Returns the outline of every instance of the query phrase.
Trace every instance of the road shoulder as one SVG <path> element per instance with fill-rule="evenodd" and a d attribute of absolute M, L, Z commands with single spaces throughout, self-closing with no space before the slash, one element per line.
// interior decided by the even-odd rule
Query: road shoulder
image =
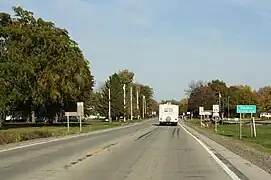
<path fill-rule="evenodd" d="M 0 153 L 3 152 L 26 147 L 38 145 L 53 142 L 58 141 L 75 138 L 79 137 L 86 136 L 108 132 L 122 129 L 127 128 L 145 123 L 149 122 L 150 121 L 154 119 L 149 119 L 141 122 L 138 122 L 121 126 L 117 127 L 110 128 L 101 130 L 94 131 L 87 133 L 75 134 L 64 136 L 57 137 L 41 138 L 26 141 L 22 141 L 17 143 L 13 143 L 2 145 L 0 145 Z"/>
<path fill-rule="evenodd" d="M 271 174 L 270 174 L 259 167 L 246 160 L 238 155 L 207 137 L 198 132 L 192 128 L 187 126 L 183 121 L 180 121 L 181 125 L 192 134 L 200 140 L 217 156 L 223 156 L 218 158 L 225 161 L 224 164 L 225 164 L 231 169 L 237 169 L 237 173 L 236 170 L 233 170 L 237 176 L 241 179 L 271 179 Z"/>

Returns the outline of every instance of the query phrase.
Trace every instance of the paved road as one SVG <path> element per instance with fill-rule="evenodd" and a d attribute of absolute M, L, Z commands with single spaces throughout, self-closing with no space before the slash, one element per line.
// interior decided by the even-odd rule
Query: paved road
<path fill-rule="evenodd" d="M 212 180 L 229 180 L 231 179 L 199 144 L 180 127 L 168 126 L 158 126 L 152 121 L 147 123 L 119 130 L 61 141 L 0 153 L 0 170 L 1 180 L 23 180 L 34 179 L 38 180 L 43 179 L 57 180 L 61 179 L 70 180 L 140 180 L 177 180 L 181 179 L 188 180 L 197 180 L 201 179 Z"/>

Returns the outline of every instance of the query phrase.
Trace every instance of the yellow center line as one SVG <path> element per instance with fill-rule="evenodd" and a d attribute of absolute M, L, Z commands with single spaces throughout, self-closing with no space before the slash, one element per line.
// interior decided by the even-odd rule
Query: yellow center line
<path fill-rule="evenodd" d="M 91 151 L 87 153 L 87 156 L 91 156 L 98 153 L 103 150 L 107 148 L 105 147 L 101 147 L 101 148 Z M 119 137 L 121 138 L 119 139 L 128 139 L 129 137 L 129 135 L 124 135 Z"/>
<path fill-rule="evenodd" d="M 95 150 L 88 153 L 87 156 L 91 156 L 98 153 L 99 152 L 105 149 L 103 148 L 105 147 L 101 147 L 101 148 Z"/>

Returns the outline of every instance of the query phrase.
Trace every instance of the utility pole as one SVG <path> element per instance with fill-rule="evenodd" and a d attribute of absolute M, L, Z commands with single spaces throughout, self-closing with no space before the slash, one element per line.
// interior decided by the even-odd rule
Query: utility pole
<path fill-rule="evenodd" d="M 228 96 L 228 121 L 230 118 L 230 112 L 229 108 L 230 96 Z"/>
<path fill-rule="evenodd" d="M 221 95 L 219 90 L 219 109 L 220 113 L 222 108 L 221 107 L 221 99 L 220 101 Z M 219 112 L 219 116 L 220 118 L 220 114 Z"/>
<path fill-rule="evenodd" d="M 147 114 L 147 109 L 146 98 L 144 98 L 145 106 L 144 104 L 145 112 L 145 117 Z"/>
<path fill-rule="evenodd" d="M 108 108 L 109 120 L 110 124 L 112 122 L 111 115 L 111 91 L 109 87 L 108 91 L 109 95 L 109 107 Z"/>
<path fill-rule="evenodd" d="M 126 122 L 126 84 L 123 85 L 124 95 L 124 122 Z"/>
<path fill-rule="evenodd" d="M 139 97 L 138 88 L 136 92 L 136 96 L 137 108 L 137 112 L 139 112 Z M 138 113 L 138 120 L 139 118 L 139 114 L 141 113 Z"/>
<path fill-rule="evenodd" d="M 133 89 L 131 85 L 130 90 L 130 107 L 131 109 L 130 110 L 131 120 L 133 120 L 133 107 L 132 94 Z"/>
<path fill-rule="evenodd" d="M 144 105 L 145 107 L 144 99 L 145 101 L 145 96 L 143 94 L 142 103 L 142 113 L 143 113 L 142 117 L 144 120 L 145 114 L 145 109 Z"/>

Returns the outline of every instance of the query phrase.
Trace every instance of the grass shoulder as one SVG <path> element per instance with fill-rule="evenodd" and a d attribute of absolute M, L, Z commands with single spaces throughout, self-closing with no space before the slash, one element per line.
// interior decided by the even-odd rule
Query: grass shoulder
<path fill-rule="evenodd" d="M 257 137 L 251 137 L 251 126 L 247 125 L 243 125 L 242 128 L 242 139 L 239 139 L 239 124 L 227 125 L 218 125 L 217 132 L 216 134 L 215 129 L 215 128 L 213 124 L 209 124 L 209 127 L 201 127 L 200 124 L 200 120 L 195 119 L 197 120 L 186 120 L 185 123 L 189 125 L 191 127 L 195 128 L 202 133 L 203 132 L 210 134 L 210 133 L 214 135 L 219 136 L 224 138 L 233 139 L 239 142 L 240 143 L 244 143 L 253 147 L 260 151 L 267 152 L 271 154 L 271 138 L 270 140 L 271 134 L 271 126 L 256 126 L 257 133 Z"/>
<path fill-rule="evenodd" d="M 217 132 L 216 134 L 214 125 L 210 124 L 209 123 L 209 127 L 200 127 L 200 119 L 194 120 L 185 120 L 185 124 L 211 139 L 216 142 L 247 160 L 260 167 L 270 173 L 271 173 L 271 126 L 256 126 L 257 132 L 257 137 L 251 137 L 251 130 L 249 125 L 242 126 L 242 139 L 239 139 L 239 125 L 218 125 Z"/>
<path fill-rule="evenodd" d="M 67 127 L 67 123 L 56 123 L 52 124 L 36 123 L 9 123 L 11 124 L 6 124 L 5 129 L 1 129 L 0 132 L 0 145 L 1 145 L 36 139 L 40 138 L 57 137 L 70 135 L 75 134 L 79 134 L 80 132 L 79 123 L 70 123 L 69 133 Z M 144 120 L 128 120 L 125 122 L 106 122 L 102 120 L 88 120 L 82 123 L 82 132 L 80 133 L 88 133 L 94 131 L 123 126 L 128 125 L 134 123 L 141 122 Z"/>

